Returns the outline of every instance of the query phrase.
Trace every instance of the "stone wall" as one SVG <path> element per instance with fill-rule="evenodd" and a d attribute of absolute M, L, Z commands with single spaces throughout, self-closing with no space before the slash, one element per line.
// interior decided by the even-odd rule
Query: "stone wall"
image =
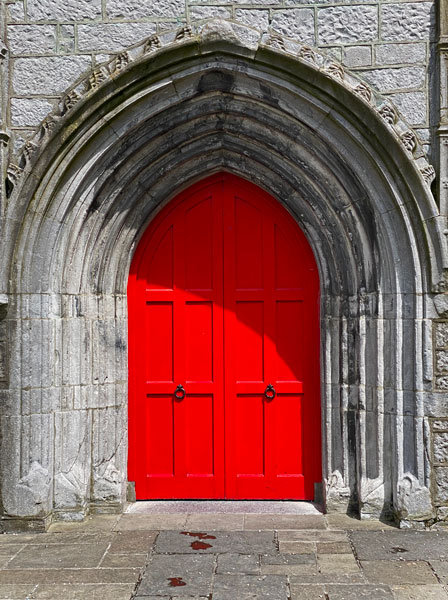
<path fill-rule="evenodd" d="M 105 60 L 111 55 L 151 35 L 186 23 L 216 16 L 237 21 L 264 31 L 269 29 L 282 35 L 325 50 L 380 91 L 391 98 L 409 124 L 415 127 L 424 143 L 430 143 L 430 127 L 434 124 L 430 116 L 433 109 L 428 98 L 431 81 L 428 68 L 434 64 L 435 0 L 410 2 L 316 2 L 304 0 L 223 0 L 219 2 L 187 0 L 134 0 L 126 2 L 119 0 L 24 0 L 7 1 L 7 43 L 11 55 L 10 124 L 14 134 L 13 150 L 18 150 L 27 136 L 28 129 L 36 126 L 55 105 L 59 96 L 88 68 Z"/>

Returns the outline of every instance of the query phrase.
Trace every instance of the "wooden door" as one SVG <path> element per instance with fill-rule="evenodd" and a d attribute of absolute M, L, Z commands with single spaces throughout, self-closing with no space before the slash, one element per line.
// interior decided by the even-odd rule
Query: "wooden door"
<path fill-rule="evenodd" d="M 182 193 L 163 210 L 146 231 L 134 256 L 129 281 L 129 479 L 136 482 L 137 498 L 277 498 L 314 499 L 314 483 L 320 481 L 319 323 L 317 267 L 307 240 L 290 215 L 265 191 L 236 176 L 222 174 L 206 179 Z"/>

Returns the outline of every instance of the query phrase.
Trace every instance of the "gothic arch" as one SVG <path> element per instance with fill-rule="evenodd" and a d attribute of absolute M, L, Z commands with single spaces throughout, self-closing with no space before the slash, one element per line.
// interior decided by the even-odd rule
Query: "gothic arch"
<path fill-rule="evenodd" d="M 442 286 L 446 257 L 442 220 L 429 188 L 433 175 L 416 138 L 391 104 L 330 59 L 301 44 L 226 21 L 213 21 L 144 41 L 92 73 L 66 93 L 59 113 L 49 116 L 9 170 L 7 220 L 1 247 L 9 265 L 4 283 L 11 297 L 8 319 L 12 357 L 8 388 L 2 408 L 2 504 L 5 516 L 45 520 L 54 511 L 64 518 L 79 518 L 88 510 L 118 510 L 124 501 L 126 478 L 126 281 L 133 252 L 151 217 L 181 189 L 213 172 L 225 169 L 248 179 L 269 191 L 290 211 L 308 237 L 319 265 L 322 289 L 322 387 L 325 497 L 328 511 L 354 508 L 366 516 L 393 511 L 402 519 L 431 519 L 425 402 L 432 389 L 430 337 L 431 294 Z"/>

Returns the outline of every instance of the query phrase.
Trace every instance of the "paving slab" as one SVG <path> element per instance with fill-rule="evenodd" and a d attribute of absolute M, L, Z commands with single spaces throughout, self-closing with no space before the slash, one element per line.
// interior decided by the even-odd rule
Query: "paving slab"
<path fill-rule="evenodd" d="M 25 598 L 31 598 L 31 594 L 37 587 L 37 585 L 32 583 L 30 584 L 24 584 L 19 583 L 15 584 L 0 584 L 0 600 L 22 600 Z"/>
<path fill-rule="evenodd" d="M 301 515 L 308 514 L 317 515 L 322 514 L 322 506 L 311 502 L 291 501 L 245 501 L 201 500 L 197 501 L 193 500 L 188 500 L 156 501 L 152 500 L 150 501 L 139 501 L 128 506 L 126 513 L 131 514 L 174 514 L 184 513 L 203 514 L 219 514 L 228 515 L 233 513 L 244 514 L 297 514 Z"/>
<path fill-rule="evenodd" d="M 319 554 L 353 554 L 352 546 L 347 542 L 316 542 L 316 549 Z"/>
<path fill-rule="evenodd" d="M 114 527 L 114 531 L 155 530 L 164 530 L 185 529 L 187 518 L 186 514 L 146 515 L 135 514 L 124 514 L 119 518 Z"/>
<path fill-rule="evenodd" d="M 57 568 L 61 569 L 68 568 L 90 568 L 98 566 L 106 551 L 108 543 L 87 545 L 81 544 L 54 544 L 46 546 L 40 545 L 37 551 L 35 546 L 30 545 L 21 550 L 8 564 L 8 569 L 40 569 Z"/>
<path fill-rule="evenodd" d="M 291 541 L 279 541 L 279 551 L 283 553 L 300 554 L 306 555 L 307 554 L 313 554 L 317 552 L 317 547 L 316 543 L 312 542 Z"/>
<path fill-rule="evenodd" d="M 330 529 L 357 530 L 359 529 L 364 530 L 389 530 L 398 528 L 396 524 L 391 522 L 384 522 L 373 519 L 359 519 L 355 517 L 344 514 L 335 513 L 333 514 L 328 514 L 325 516 L 327 524 Z"/>
<path fill-rule="evenodd" d="M 326 585 L 326 591 L 328 600 L 356 600 L 360 599 L 377 600 L 395 600 L 392 591 L 388 586 L 368 585 L 363 584 L 359 585 Z"/>
<path fill-rule="evenodd" d="M 248 574 L 260 574 L 260 558 L 258 554 L 254 555 L 246 555 L 240 554 L 229 553 L 217 555 L 217 568 L 216 572 L 222 574 L 231 574 L 235 573 Z"/>
<path fill-rule="evenodd" d="M 437 560 L 431 559 L 429 562 L 432 568 L 435 572 L 437 576 L 440 580 L 446 586 L 448 586 L 448 561 L 442 560 Z"/>
<path fill-rule="evenodd" d="M 325 587 L 322 585 L 296 584 L 290 586 L 291 600 L 326 600 L 325 595 Z"/>
<path fill-rule="evenodd" d="M 80 532 L 84 531 L 90 534 L 96 532 L 111 531 L 120 518 L 120 515 L 93 515 L 80 522 L 54 522 L 49 528 L 49 533 L 64 532 L 68 532 L 73 531 Z"/>
<path fill-rule="evenodd" d="M 97 585 L 82 584 L 76 585 L 59 584 L 50 585 L 40 584 L 33 593 L 29 596 L 29 600 L 54 600 L 58 599 L 65 600 L 129 600 L 134 590 L 134 584 L 119 584 Z"/>
<path fill-rule="evenodd" d="M 146 565 L 148 558 L 148 554 L 128 554 L 124 555 L 120 554 L 112 554 L 106 553 L 101 562 L 99 566 L 102 568 L 135 568 L 147 566 Z"/>
<path fill-rule="evenodd" d="M 348 542 L 348 536 L 346 531 L 342 530 L 301 530 L 287 529 L 278 531 L 278 537 L 279 541 L 292 541 L 315 542 Z"/>
<path fill-rule="evenodd" d="M 192 554 L 205 553 L 209 554 L 216 553 L 256 554 L 273 553 L 277 553 L 273 531 L 260 531 L 230 532 L 214 531 L 210 532 L 206 531 L 161 531 L 158 537 L 155 546 L 155 553 L 179 553 Z"/>
<path fill-rule="evenodd" d="M 172 593 L 182 597 L 200 595 L 207 596 L 212 590 L 212 581 L 216 558 L 212 555 L 154 555 L 151 560 L 143 576 L 137 592 L 137 598 L 147 595 L 166 595 Z"/>
<path fill-rule="evenodd" d="M 297 530 L 306 529 L 326 529 L 325 517 L 321 515 L 254 515 L 250 514 L 245 516 L 245 522 L 244 526 L 246 530 L 276 530 L 293 529 Z"/>
<path fill-rule="evenodd" d="M 359 573 L 359 566 L 356 560 L 352 554 L 323 554 L 318 556 L 317 561 L 320 572 L 324 575 L 355 574 Z"/>
<path fill-rule="evenodd" d="M 142 570 L 138 569 L 93 569 L 22 569 L 0 570 L 0 584 L 23 584 L 32 583 L 36 584 L 41 583 L 51 584 L 56 583 L 77 583 L 81 584 L 96 583 L 108 584 L 109 583 L 136 583 Z"/>
<path fill-rule="evenodd" d="M 289 593 L 286 576 L 272 575 L 261 576 L 251 575 L 226 575 L 216 574 L 213 589 L 213 600 L 228 600 L 232 599 L 245 600 L 288 600 Z"/>
<path fill-rule="evenodd" d="M 434 572 L 428 563 L 423 561 L 391 561 L 380 560 L 376 561 L 361 561 L 362 570 L 369 583 L 382 583 L 388 585 L 401 585 L 399 584 L 416 585 L 437 584 L 439 583 Z"/>
<path fill-rule="evenodd" d="M 359 560 L 427 560 L 434 559 L 441 560 L 448 559 L 448 532 L 428 531 L 394 530 L 376 532 L 368 531 L 354 531 L 350 533 L 350 538 L 355 548 L 356 554 Z"/>
<path fill-rule="evenodd" d="M 158 532 L 152 531 L 120 531 L 115 533 L 111 540 L 111 544 L 108 550 L 108 554 L 135 554 L 148 553 L 152 547 L 157 537 Z"/>
<path fill-rule="evenodd" d="M 411 586 L 407 585 L 401 586 L 393 586 L 392 588 L 396 600 L 448 600 L 448 595 L 441 585 L 427 585 L 421 586 L 415 585 Z"/>
<path fill-rule="evenodd" d="M 225 531 L 244 530 L 244 515 L 237 515 L 233 514 L 227 515 L 203 514 L 196 514 L 194 515 L 188 515 L 185 528 L 189 530 L 218 530 Z"/>

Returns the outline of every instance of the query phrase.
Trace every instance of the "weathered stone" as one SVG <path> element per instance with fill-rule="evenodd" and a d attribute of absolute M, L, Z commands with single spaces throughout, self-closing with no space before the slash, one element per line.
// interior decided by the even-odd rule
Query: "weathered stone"
<path fill-rule="evenodd" d="M 279 11 L 274 11 L 272 18 L 271 25 L 272 29 L 280 34 L 297 40 L 304 43 L 314 45 L 315 41 L 314 22 L 314 10 L 306 8 L 298 8 Z"/>
<path fill-rule="evenodd" d="M 265 10 L 243 9 L 235 9 L 235 18 L 239 21 L 249 26 L 258 28 L 261 31 L 266 31 L 269 26 L 269 11 Z"/>
<path fill-rule="evenodd" d="M 107 0 L 106 5 L 106 10 L 108 17 L 113 18 L 135 19 L 157 17 L 181 17 L 185 11 L 185 0 L 159 0 L 155 2 L 151 0 L 130 0 L 123 2 L 120 0 Z"/>
<path fill-rule="evenodd" d="M 395 600 L 417 600 L 421 599 L 428 600 L 448 600 L 448 594 L 441 585 L 401 585 L 392 587 Z"/>
<path fill-rule="evenodd" d="M 372 64 L 372 51 L 371 46 L 349 46 L 344 49 L 344 55 L 343 60 L 344 64 L 351 68 L 355 67 L 364 66 L 368 66 Z"/>
<path fill-rule="evenodd" d="M 226 574 L 240 573 L 245 574 L 260 574 L 260 564 L 258 555 L 240 554 L 227 553 L 218 555 L 217 573 Z"/>
<path fill-rule="evenodd" d="M 60 21 L 80 21 L 96 19 L 101 16 L 101 0 L 67 0 L 63 2 L 59 0 L 29 0 L 27 3 L 27 14 L 29 19 L 33 21 L 53 20 Z"/>
<path fill-rule="evenodd" d="M 362 569 L 368 582 L 390 585 L 411 584 L 423 585 L 424 584 L 438 584 L 437 579 L 433 571 L 427 562 L 423 561 L 400 561 L 390 562 L 382 560 L 374 560 L 370 561 L 361 561 Z"/>
<path fill-rule="evenodd" d="M 436 503 L 445 504 L 448 502 L 448 467 L 434 467 L 435 493 L 435 499 Z"/>
<path fill-rule="evenodd" d="M 434 296 L 434 304 L 438 314 L 440 317 L 444 317 L 448 316 L 448 294 L 438 294 Z"/>
<path fill-rule="evenodd" d="M 7 19 L 9 23 L 16 23 L 25 21 L 25 15 L 23 2 L 17 2 L 13 3 L 7 4 Z"/>
<path fill-rule="evenodd" d="M 421 88 L 425 83 L 425 67 L 403 67 L 391 69 L 386 68 L 371 70 L 364 70 L 359 73 L 368 83 L 376 87 L 381 93 L 405 89 L 410 89 Z"/>
<path fill-rule="evenodd" d="M 436 348 L 443 348 L 448 346 L 448 322 L 439 322 L 434 325 Z"/>
<path fill-rule="evenodd" d="M 198 6 L 190 6 L 190 18 L 196 20 L 206 19 L 215 17 L 220 18 L 228 18 L 231 16 L 231 12 L 229 8 L 222 6 L 205 6 L 202 5 Z"/>
<path fill-rule="evenodd" d="M 424 63 L 426 60 L 426 45 L 423 43 L 405 43 L 397 44 L 391 43 L 389 44 L 380 44 L 375 47 L 375 60 L 378 65 L 386 65 L 403 64 L 407 63 L 412 64 Z"/>
<path fill-rule="evenodd" d="M 421 125 L 427 123 L 427 112 L 426 97 L 423 92 L 409 92 L 407 93 L 399 93 L 391 94 L 390 98 L 402 115 L 410 125 Z"/>
<path fill-rule="evenodd" d="M 108 542 L 100 544 L 91 544 L 87 545 L 75 544 L 65 544 L 61 546 L 60 544 L 44 545 L 39 546 L 39 550 L 32 546 L 27 547 L 9 562 L 9 568 L 14 569 L 26 569 L 77 568 L 88 568 L 97 567 L 103 557 L 108 546 Z"/>
<path fill-rule="evenodd" d="M 7 31 L 8 44 L 12 55 L 49 53 L 56 51 L 56 27 L 53 25 L 9 25 Z"/>
<path fill-rule="evenodd" d="M 78 26 L 78 46 L 80 51 L 92 51 L 96 52 L 101 51 L 116 52 L 121 50 L 148 37 L 156 31 L 156 25 L 153 23 L 111 23 L 107 24 L 87 24 Z"/>
<path fill-rule="evenodd" d="M 377 585 L 356 584 L 352 585 L 330 585 L 326 586 L 329 597 L 333 600 L 356 600 L 360 599 L 373 600 L 394 600 L 394 596 L 389 586 Z"/>
<path fill-rule="evenodd" d="M 378 30 L 378 17 L 376 7 L 370 6 L 341 6 L 337 7 L 323 8 L 318 10 L 318 43 L 328 45 L 339 43 L 351 43 L 372 41 L 377 38 Z"/>
<path fill-rule="evenodd" d="M 423 39 L 428 38 L 430 30 L 431 20 L 431 11 L 433 6 L 433 2 L 404 2 L 393 4 L 383 4 L 380 9 L 381 11 L 381 21 L 382 25 L 380 34 L 382 39 L 391 41 Z"/>
<path fill-rule="evenodd" d="M 185 554 L 194 554 L 201 553 L 212 554 L 228 552 L 246 554 L 271 554 L 276 551 L 273 532 L 224 532 L 190 531 L 180 532 L 162 531 L 158 536 L 155 549 L 157 553 L 175 552 Z M 206 547 L 198 549 L 197 542 L 203 542 Z"/>
<path fill-rule="evenodd" d="M 15 60 L 13 70 L 12 83 L 15 94 L 22 94 L 31 95 L 36 94 L 49 95 L 60 94 L 75 81 L 84 72 L 91 66 L 90 57 L 80 56 L 60 57 L 20 58 Z"/>
<path fill-rule="evenodd" d="M 54 106 L 51 102 L 43 99 L 39 99 L 11 98 L 11 121 L 13 126 L 36 126 L 53 110 Z"/>
<path fill-rule="evenodd" d="M 448 370 L 448 351 L 444 350 L 439 350 L 435 352 L 436 356 L 436 369 L 438 373 L 439 374 L 444 375 L 442 374 L 447 374 Z"/>

